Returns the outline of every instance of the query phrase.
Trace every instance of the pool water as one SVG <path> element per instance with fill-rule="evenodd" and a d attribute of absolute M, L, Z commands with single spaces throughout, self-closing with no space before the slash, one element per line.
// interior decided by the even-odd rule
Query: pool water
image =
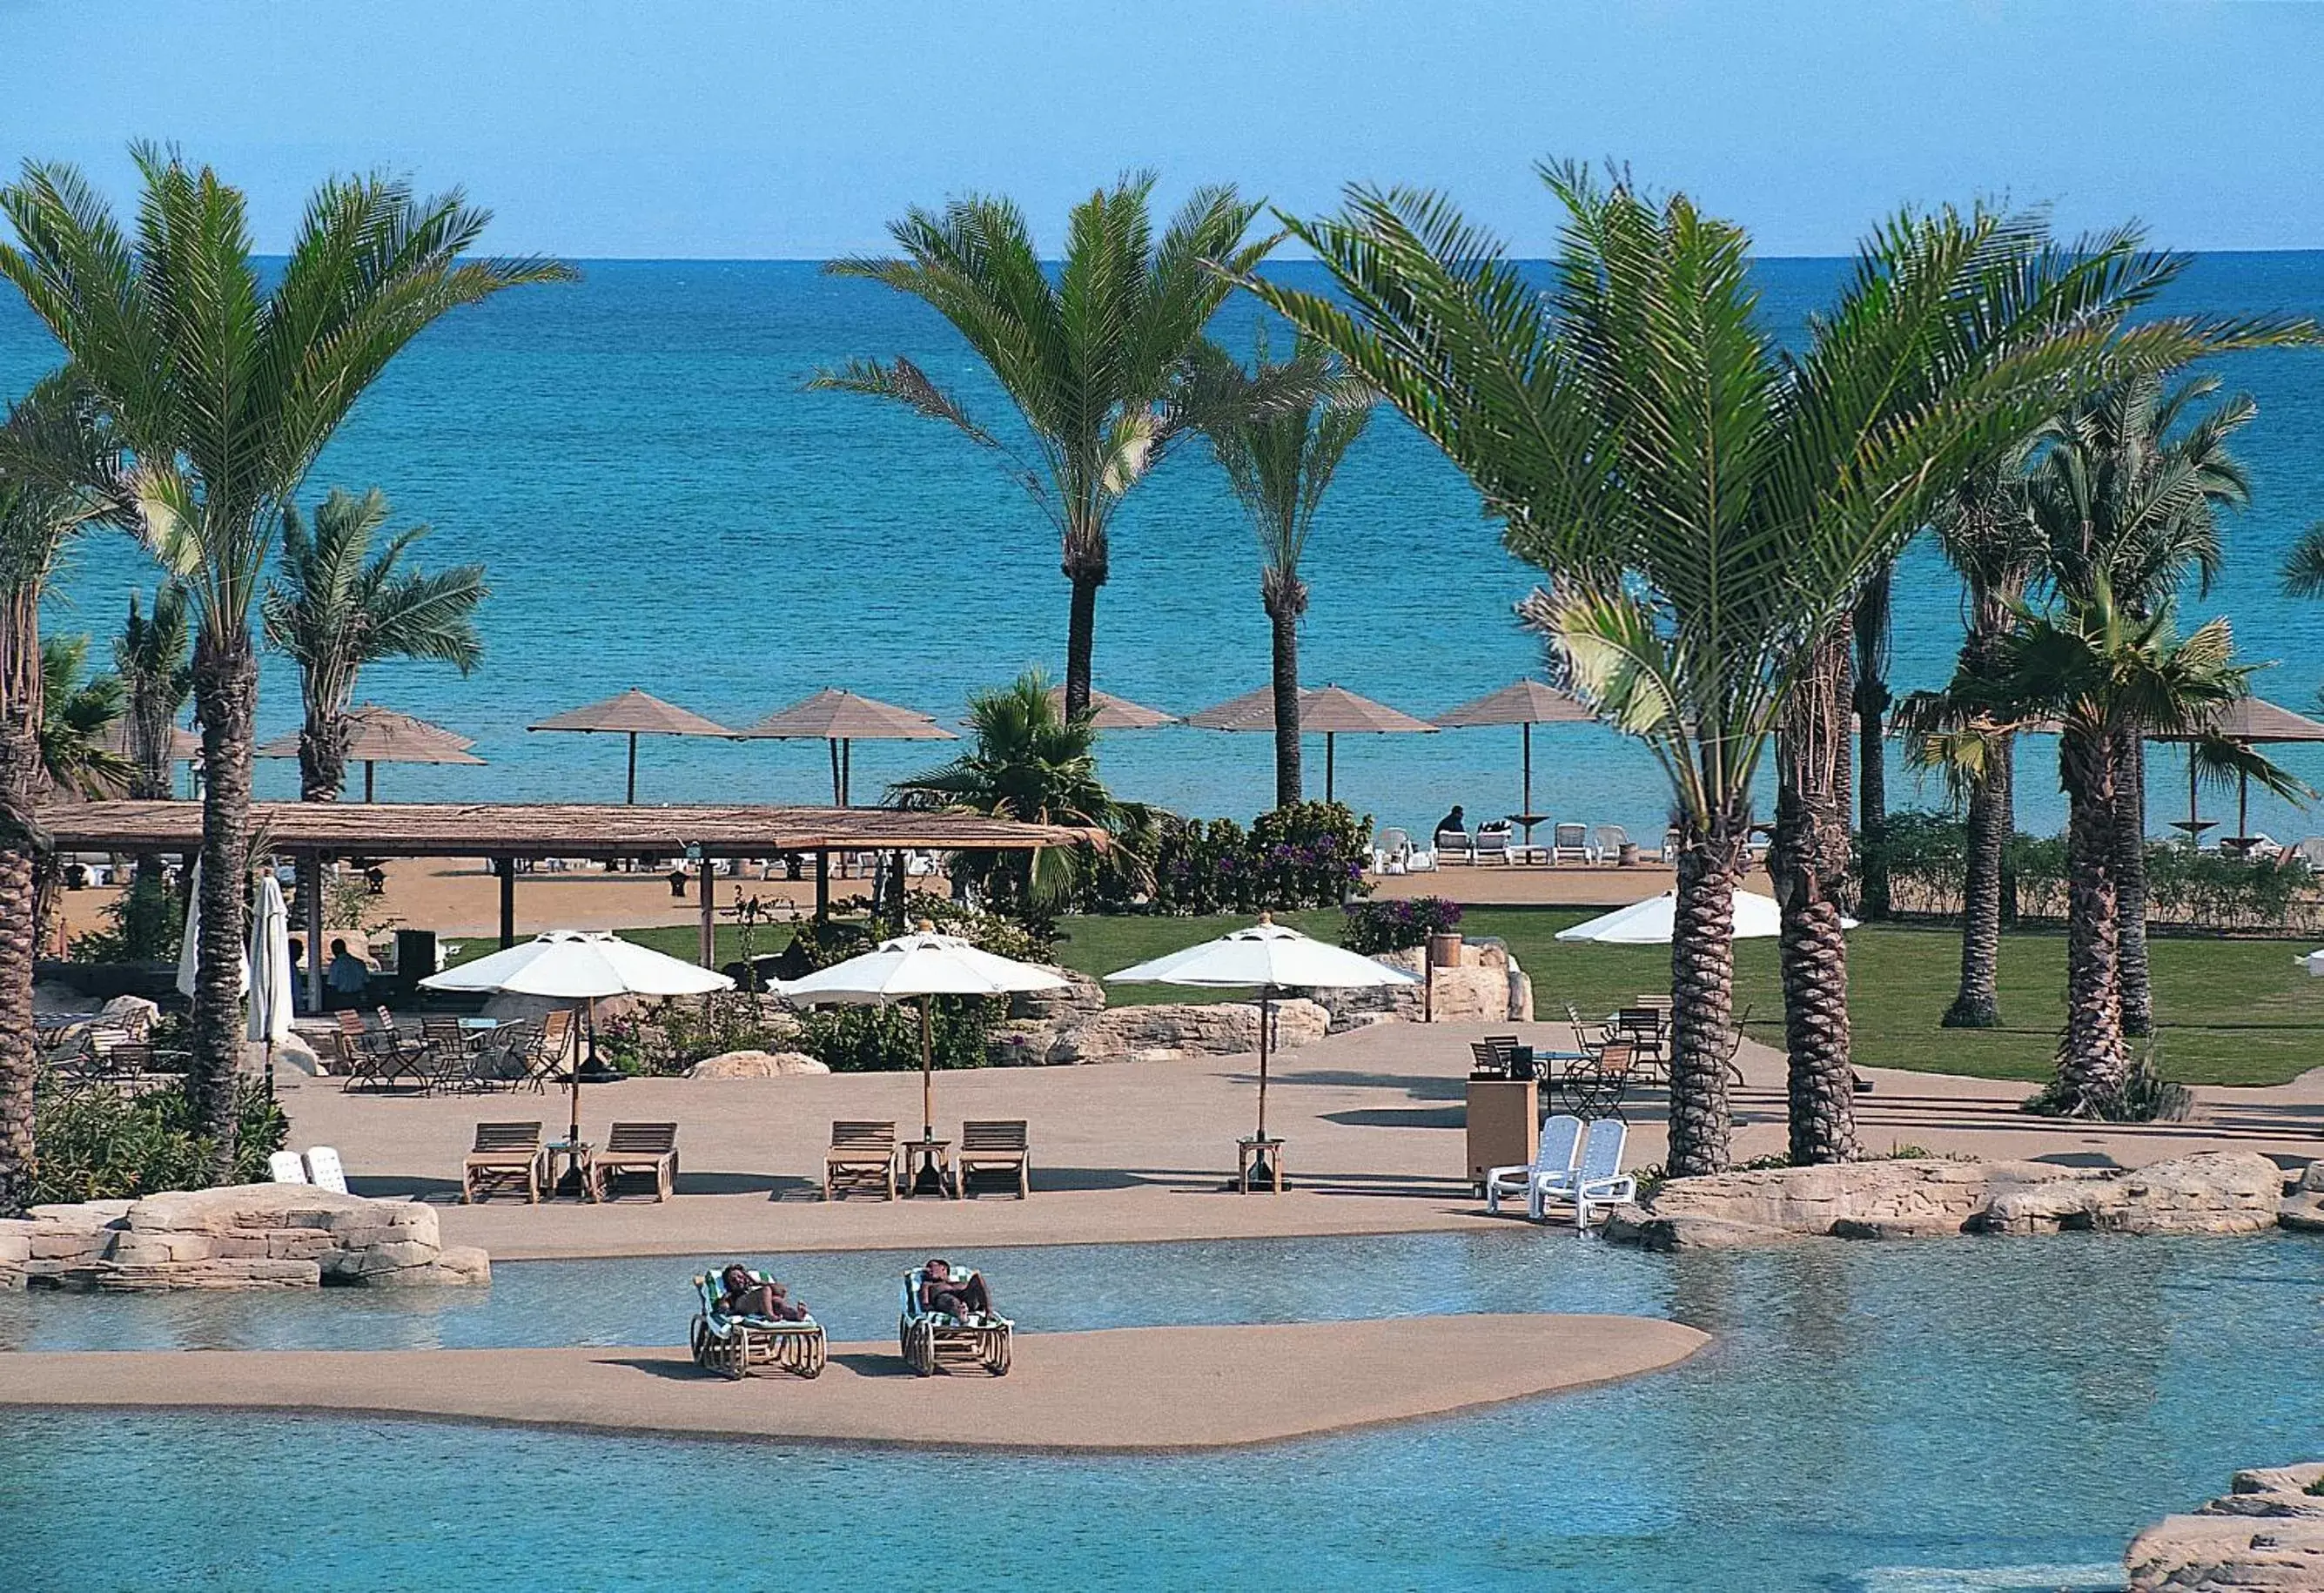
<path fill-rule="evenodd" d="M 2154 1516 L 2218 1493 L 2231 1469 L 2324 1453 L 2324 1245 L 2297 1238 L 1961 1240 L 1651 1258 L 1568 1235 L 1527 1232 L 976 1252 L 1028 1327 L 1294 1319 L 1460 1310 L 1618 1309 L 1672 1315 L 1720 1335 L 1694 1362 L 1636 1382 L 1411 1424 L 1200 1457 L 1051 1458 L 693 1442 L 375 1421 L 70 1413 L 0 1413 L 0 1582 L 28 1588 L 834 1588 L 913 1587 L 1630 1589 L 2045 1589 L 2107 1587 L 2128 1537 Z M 668 1343 L 683 1331 L 685 1260 L 508 1265 L 487 1294 L 383 1305 L 381 1296 L 11 1302 L 0 1332 L 27 1345 Z M 898 1257 L 808 1256 L 781 1263 L 841 1338 L 884 1333 Z M 931 1576 L 931 1544 L 970 1558 Z"/>

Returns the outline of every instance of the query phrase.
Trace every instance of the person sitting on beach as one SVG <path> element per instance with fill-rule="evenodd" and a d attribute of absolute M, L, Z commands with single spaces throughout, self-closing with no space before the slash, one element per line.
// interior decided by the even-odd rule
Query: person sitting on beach
<path fill-rule="evenodd" d="M 777 1321 L 796 1321 L 807 1320 L 808 1313 L 804 1305 L 789 1299 L 786 1286 L 779 1282 L 756 1283 L 748 1269 L 739 1264 L 730 1264 L 720 1275 L 724 1290 L 723 1309 L 727 1315 L 760 1317 Z"/>
<path fill-rule="evenodd" d="M 964 1279 L 954 1279 L 948 1262 L 941 1258 L 930 1258 L 923 1267 L 924 1279 L 920 1290 L 920 1305 L 926 1311 L 965 1320 L 973 1313 L 995 1314 L 995 1310 L 987 1286 L 982 1275 L 972 1271 Z"/>
<path fill-rule="evenodd" d="M 1463 806 L 1455 804 L 1434 829 L 1437 835 L 1454 834 L 1466 838 L 1465 815 Z"/>

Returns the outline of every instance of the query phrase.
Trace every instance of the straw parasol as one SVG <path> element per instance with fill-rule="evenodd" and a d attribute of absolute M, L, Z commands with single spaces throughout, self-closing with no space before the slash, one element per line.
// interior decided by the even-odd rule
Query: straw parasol
<path fill-rule="evenodd" d="M 927 714 L 835 688 L 825 688 L 734 733 L 740 739 L 822 739 L 830 746 L 835 806 L 849 806 L 850 746 L 856 740 L 932 741 L 958 739 Z"/>
<path fill-rule="evenodd" d="M 561 713 L 527 727 L 530 732 L 557 732 L 584 733 L 620 733 L 627 736 L 627 780 L 625 804 L 636 804 L 638 737 L 643 735 L 733 737 L 733 732 L 705 717 L 656 697 L 633 686 L 612 698 Z"/>
<path fill-rule="evenodd" d="M 374 801 L 375 764 L 388 762 L 482 766 L 486 761 L 469 751 L 474 741 L 415 717 L 368 703 L 349 710 L 343 717 L 350 728 L 347 759 L 364 764 L 364 801 Z M 264 743 L 256 750 L 255 757 L 295 760 L 300 754 L 300 732 L 294 730 Z"/>
<path fill-rule="evenodd" d="M 1178 722 L 1178 717 L 1102 691 L 1093 690 L 1090 695 L 1090 724 L 1098 731 L 1142 730 Z M 1064 695 L 1062 686 L 1052 686 L 1046 695 L 1062 717 Z"/>
<path fill-rule="evenodd" d="M 1584 704 L 1563 690 L 1526 677 L 1509 686 L 1439 714 L 1432 722 L 1440 728 L 1451 729 L 1517 724 L 1521 728 L 1522 763 L 1521 813 L 1510 816 L 1524 828 L 1526 845 L 1530 849 L 1532 829 L 1547 815 L 1536 814 L 1531 796 L 1531 729 L 1536 723 L 1587 723 L 1598 717 Z"/>
<path fill-rule="evenodd" d="M 1334 799 L 1335 740 L 1338 733 L 1434 733 L 1435 726 L 1347 690 L 1335 684 L 1299 692 L 1301 732 L 1323 733 L 1326 745 L 1326 802 Z M 1275 724 L 1273 688 L 1267 686 L 1188 716 L 1187 723 L 1197 727 L 1229 732 L 1273 732 Z"/>
<path fill-rule="evenodd" d="M 2246 746 L 2271 743 L 2324 742 L 2324 724 L 2259 697 L 2247 695 L 2220 709 L 2197 734 L 2153 736 L 2157 741 L 2182 741 L 2189 743 L 2188 772 L 2189 817 L 2172 826 L 2187 830 L 2191 844 L 2210 824 L 2200 818 L 2197 809 L 2198 756 L 2195 743 L 2205 735 L 2213 735 Z M 2238 778 L 2237 829 L 2232 842 L 2247 844 L 2253 840 L 2248 826 L 2248 774 Z"/>
<path fill-rule="evenodd" d="M 1259 996 L 1258 1119 L 1255 1141 L 1260 1156 L 1252 1182 L 1265 1183 L 1267 1151 L 1271 1146 L 1265 1117 L 1273 1000 L 1286 989 L 1367 988 L 1418 983 L 1417 976 L 1273 923 L 1264 912 L 1255 925 L 1105 975 L 1109 981 L 1164 983 L 1194 988 L 1257 989 Z"/>

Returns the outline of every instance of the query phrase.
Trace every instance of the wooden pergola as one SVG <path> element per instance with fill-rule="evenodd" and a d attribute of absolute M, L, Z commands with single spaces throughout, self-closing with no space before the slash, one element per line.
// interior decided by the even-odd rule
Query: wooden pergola
<path fill-rule="evenodd" d="M 1035 850 L 1047 846 L 1103 843 L 1102 832 L 958 815 L 869 808 L 757 806 L 646 806 L 564 804 L 378 804 L 263 802 L 252 805 L 252 825 L 273 854 L 300 858 L 479 857 L 489 861 L 499 880 L 500 944 L 514 944 L 516 862 L 521 859 L 678 857 L 700 861 L 700 958 L 706 967 L 715 962 L 715 861 L 807 853 L 816 858 L 817 914 L 826 912 L 829 853 Z M 200 846 L 202 806 L 198 802 L 122 800 L 43 807 L 39 815 L 60 851 L 193 855 Z M 304 904 L 308 944 L 323 944 L 319 895 Z M 310 953 L 306 962 L 310 999 L 319 1010 L 323 958 Z"/>

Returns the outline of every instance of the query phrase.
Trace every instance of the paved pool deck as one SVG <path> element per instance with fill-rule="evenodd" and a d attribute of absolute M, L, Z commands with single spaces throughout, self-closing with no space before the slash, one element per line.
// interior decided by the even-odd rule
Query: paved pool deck
<path fill-rule="evenodd" d="M 1680 1363 L 1711 1341 L 1706 1334 L 1671 1321 L 1618 1316 L 1466 1315 L 1343 1322 L 1130 1329 L 1019 1336 L 1008 1377 L 959 1371 L 920 1379 L 902 1364 L 893 1341 L 835 1345 L 828 1368 L 816 1380 L 765 1372 L 737 1383 L 696 1369 L 683 1349 L 374 1351 L 41 1352 L 0 1356 L 0 1405 L 156 1409 L 231 1409 L 396 1416 L 612 1432 L 883 1445 L 1089 1451 L 1194 1450 L 1250 1445 L 1431 1416 L 1634 1377 Z"/>
<path fill-rule="evenodd" d="M 637 1079 L 583 1089 L 583 1135 L 600 1142 L 611 1120 L 677 1120 L 681 1167 L 676 1197 L 662 1204 L 633 1194 L 604 1205 L 503 1197 L 471 1208 L 456 1204 L 460 1163 L 478 1120 L 540 1119 L 551 1137 L 562 1131 L 569 1107 L 564 1093 L 422 1098 L 342 1093 L 337 1081 L 307 1079 L 285 1094 L 295 1146 L 337 1146 L 357 1193 L 418 1198 L 440 1205 L 447 1241 L 484 1246 L 495 1258 L 893 1248 L 1197 1239 L 1445 1229 L 1522 1220 L 1488 1215 L 1466 1182 L 1463 1104 L 1470 1042 L 1488 1033 L 1517 1033 L 1544 1046 L 1571 1045 L 1567 1025 L 1389 1025 L 1350 1032 L 1278 1056 L 1271 1069 L 1268 1127 L 1288 1140 L 1288 1193 L 1243 1196 L 1226 1191 L 1237 1138 L 1253 1130 L 1257 1089 L 1255 1057 L 1222 1057 L 939 1073 L 936 1084 L 937 1133 L 956 1137 L 963 1118 L 1027 1119 L 1033 1149 L 1032 1199 L 820 1200 L 821 1165 L 834 1119 L 893 1119 L 906 1137 L 920 1130 L 918 1074 L 852 1074 L 755 1080 Z M 1903 1145 L 1982 1157 L 2134 1166 L 2210 1147 L 2257 1149 L 2292 1167 L 2324 1151 L 2324 1070 L 2269 1090 L 2200 1089 L 2190 1121 L 2129 1126 L 2066 1123 L 2022 1113 L 2026 1083 L 1867 1069 L 1875 1089 L 1859 1100 L 1859 1136 L 1868 1155 Z M 1747 1043 L 1733 1153 L 1738 1161 L 1780 1151 L 1784 1140 L 1784 1061 L 1776 1052 Z M 1628 1165 L 1658 1164 L 1666 1151 L 1662 1094 L 1657 1090 L 1633 1101 Z"/>

